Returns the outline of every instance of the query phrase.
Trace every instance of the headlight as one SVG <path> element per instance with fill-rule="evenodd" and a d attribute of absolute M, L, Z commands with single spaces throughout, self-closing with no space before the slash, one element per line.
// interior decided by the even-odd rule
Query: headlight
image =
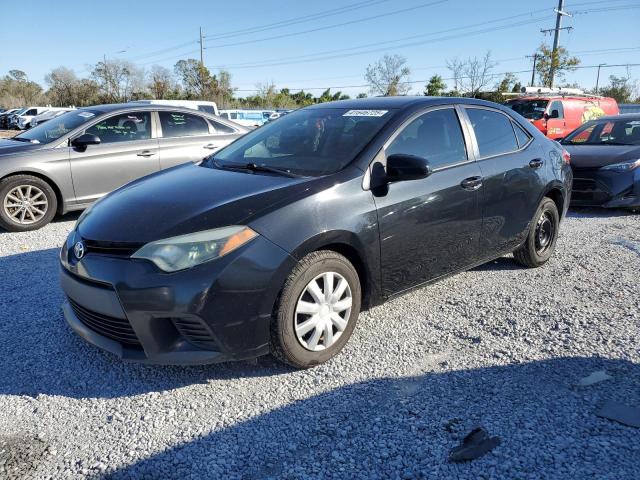
<path fill-rule="evenodd" d="M 186 269 L 223 256 L 255 238 L 258 234 L 247 226 L 229 226 L 221 228 L 194 233 L 170 238 L 149 243 L 145 245 L 132 255 L 132 258 L 145 259 L 152 261 L 157 267 L 166 272 L 173 272 Z"/>
<path fill-rule="evenodd" d="M 611 170 L 621 172 L 625 172 L 634 170 L 640 166 L 640 159 L 638 159 L 633 161 L 608 165 L 601 168 L 603 170 Z"/>

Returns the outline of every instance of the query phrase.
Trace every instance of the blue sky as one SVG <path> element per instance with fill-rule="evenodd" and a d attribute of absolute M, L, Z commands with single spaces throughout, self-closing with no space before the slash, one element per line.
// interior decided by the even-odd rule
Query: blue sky
<path fill-rule="evenodd" d="M 31 79 L 43 84 L 46 72 L 60 65 L 71 67 L 80 76 L 88 75 L 88 68 L 104 57 L 128 59 L 149 69 L 153 63 L 170 67 L 181 57 L 199 58 L 198 28 L 202 26 L 205 37 L 204 63 L 215 72 L 219 66 L 226 67 L 232 73 L 232 82 L 242 96 L 252 93 L 258 83 L 274 82 L 278 87 L 315 88 L 312 93 L 320 93 L 320 88 L 335 87 L 351 95 L 365 90 L 364 72 L 367 66 L 387 52 L 407 57 L 415 92 L 422 92 L 423 81 L 435 73 L 450 77 L 445 60 L 456 57 L 481 56 L 489 49 L 497 63 L 494 73 L 530 71 L 532 60 L 525 58 L 544 40 L 552 42 L 539 31 L 554 26 L 556 0 L 540 0 L 529 2 L 501 0 L 474 1 L 468 0 L 329 0 L 314 2 L 297 0 L 225 1 L 133 1 L 113 0 L 109 2 L 26 0 L 0 0 L 2 23 L 0 30 L 0 75 L 13 68 L 24 70 Z M 640 22 L 640 0 L 566 0 L 566 10 L 575 13 L 563 23 L 574 28 L 570 33 L 562 31 L 560 44 L 582 57 L 583 65 L 640 63 L 640 36 L 637 29 Z M 591 87 L 595 84 L 596 70 L 585 68 L 569 74 L 566 80 Z M 640 78 L 640 66 L 603 68 L 601 84 L 611 74 Z M 306 18 L 269 28 L 265 27 L 300 17 Z M 523 82 L 528 82 L 530 73 L 516 73 Z M 338 14 L 332 14 L 334 9 L 344 9 Z"/>

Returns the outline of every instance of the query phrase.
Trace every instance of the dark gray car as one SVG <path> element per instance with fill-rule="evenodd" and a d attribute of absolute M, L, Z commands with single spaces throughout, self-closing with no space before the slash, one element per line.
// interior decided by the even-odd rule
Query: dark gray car
<path fill-rule="evenodd" d="M 83 209 L 107 193 L 133 180 L 182 163 L 199 161 L 247 132 L 246 128 L 205 113 L 187 109 L 154 105 L 115 104 L 83 108 L 70 112 L 31 129 L 11 139 L 0 140 L 0 226 L 11 231 L 35 230 L 50 222 L 54 214 Z"/>
<path fill-rule="evenodd" d="M 640 114 L 625 114 L 622 115 L 602 117 L 584 124 L 566 137 L 561 143 L 570 154 L 574 177 L 571 206 L 601 206 L 607 208 L 625 208 L 633 210 L 640 210 Z"/>

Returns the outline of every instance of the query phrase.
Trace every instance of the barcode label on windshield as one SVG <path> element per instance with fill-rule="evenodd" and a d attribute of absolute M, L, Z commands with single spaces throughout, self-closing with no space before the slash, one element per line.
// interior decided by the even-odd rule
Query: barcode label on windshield
<path fill-rule="evenodd" d="M 343 116 L 351 116 L 372 117 L 380 117 L 387 113 L 387 110 L 350 110 L 343 114 Z"/>

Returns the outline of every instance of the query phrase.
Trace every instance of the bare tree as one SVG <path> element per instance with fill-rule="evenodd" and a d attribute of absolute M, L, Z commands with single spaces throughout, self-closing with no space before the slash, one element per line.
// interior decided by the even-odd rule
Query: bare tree
<path fill-rule="evenodd" d="M 125 102 L 139 95 L 144 89 L 144 71 L 127 61 L 123 60 L 106 60 L 95 65 L 91 75 L 99 87 L 101 95 L 105 101 L 115 103 Z"/>
<path fill-rule="evenodd" d="M 491 52 L 488 50 L 482 58 L 474 57 L 467 60 L 464 66 L 461 87 L 463 92 L 470 97 L 476 97 L 491 81 L 493 77 L 491 73 L 496 64 L 491 59 Z"/>
<path fill-rule="evenodd" d="M 370 93 L 387 96 L 402 95 L 407 93 L 410 89 L 408 78 L 410 74 L 410 69 L 406 64 L 406 58 L 399 55 L 385 55 L 375 63 L 368 66 L 365 74 L 365 78 L 370 85 Z"/>
<path fill-rule="evenodd" d="M 77 97 L 77 87 L 79 82 L 74 72 L 63 65 L 54 69 L 45 76 L 45 81 L 49 87 L 47 94 L 49 101 L 56 106 L 69 106 L 79 104 Z"/>
<path fill-rule="evenodd" d="M 460 92 L 461 86 L 461 79 L 463 75 L 463 71 L 465 63 L 457 58 L 446 61 L 446 65 L 452 75 L 452 79 L 454 83 L 453 94 L 456 95 Z"/>
<path fill-rule="evenodd" d="M 168 69 L 159 65 L 152 65 L 149 75 L 150 79 L 149 84 L 149 89 L 151 94 L 156 99 L 166 99 L 175 87 L 175 81 L 172 72 Z"/>

